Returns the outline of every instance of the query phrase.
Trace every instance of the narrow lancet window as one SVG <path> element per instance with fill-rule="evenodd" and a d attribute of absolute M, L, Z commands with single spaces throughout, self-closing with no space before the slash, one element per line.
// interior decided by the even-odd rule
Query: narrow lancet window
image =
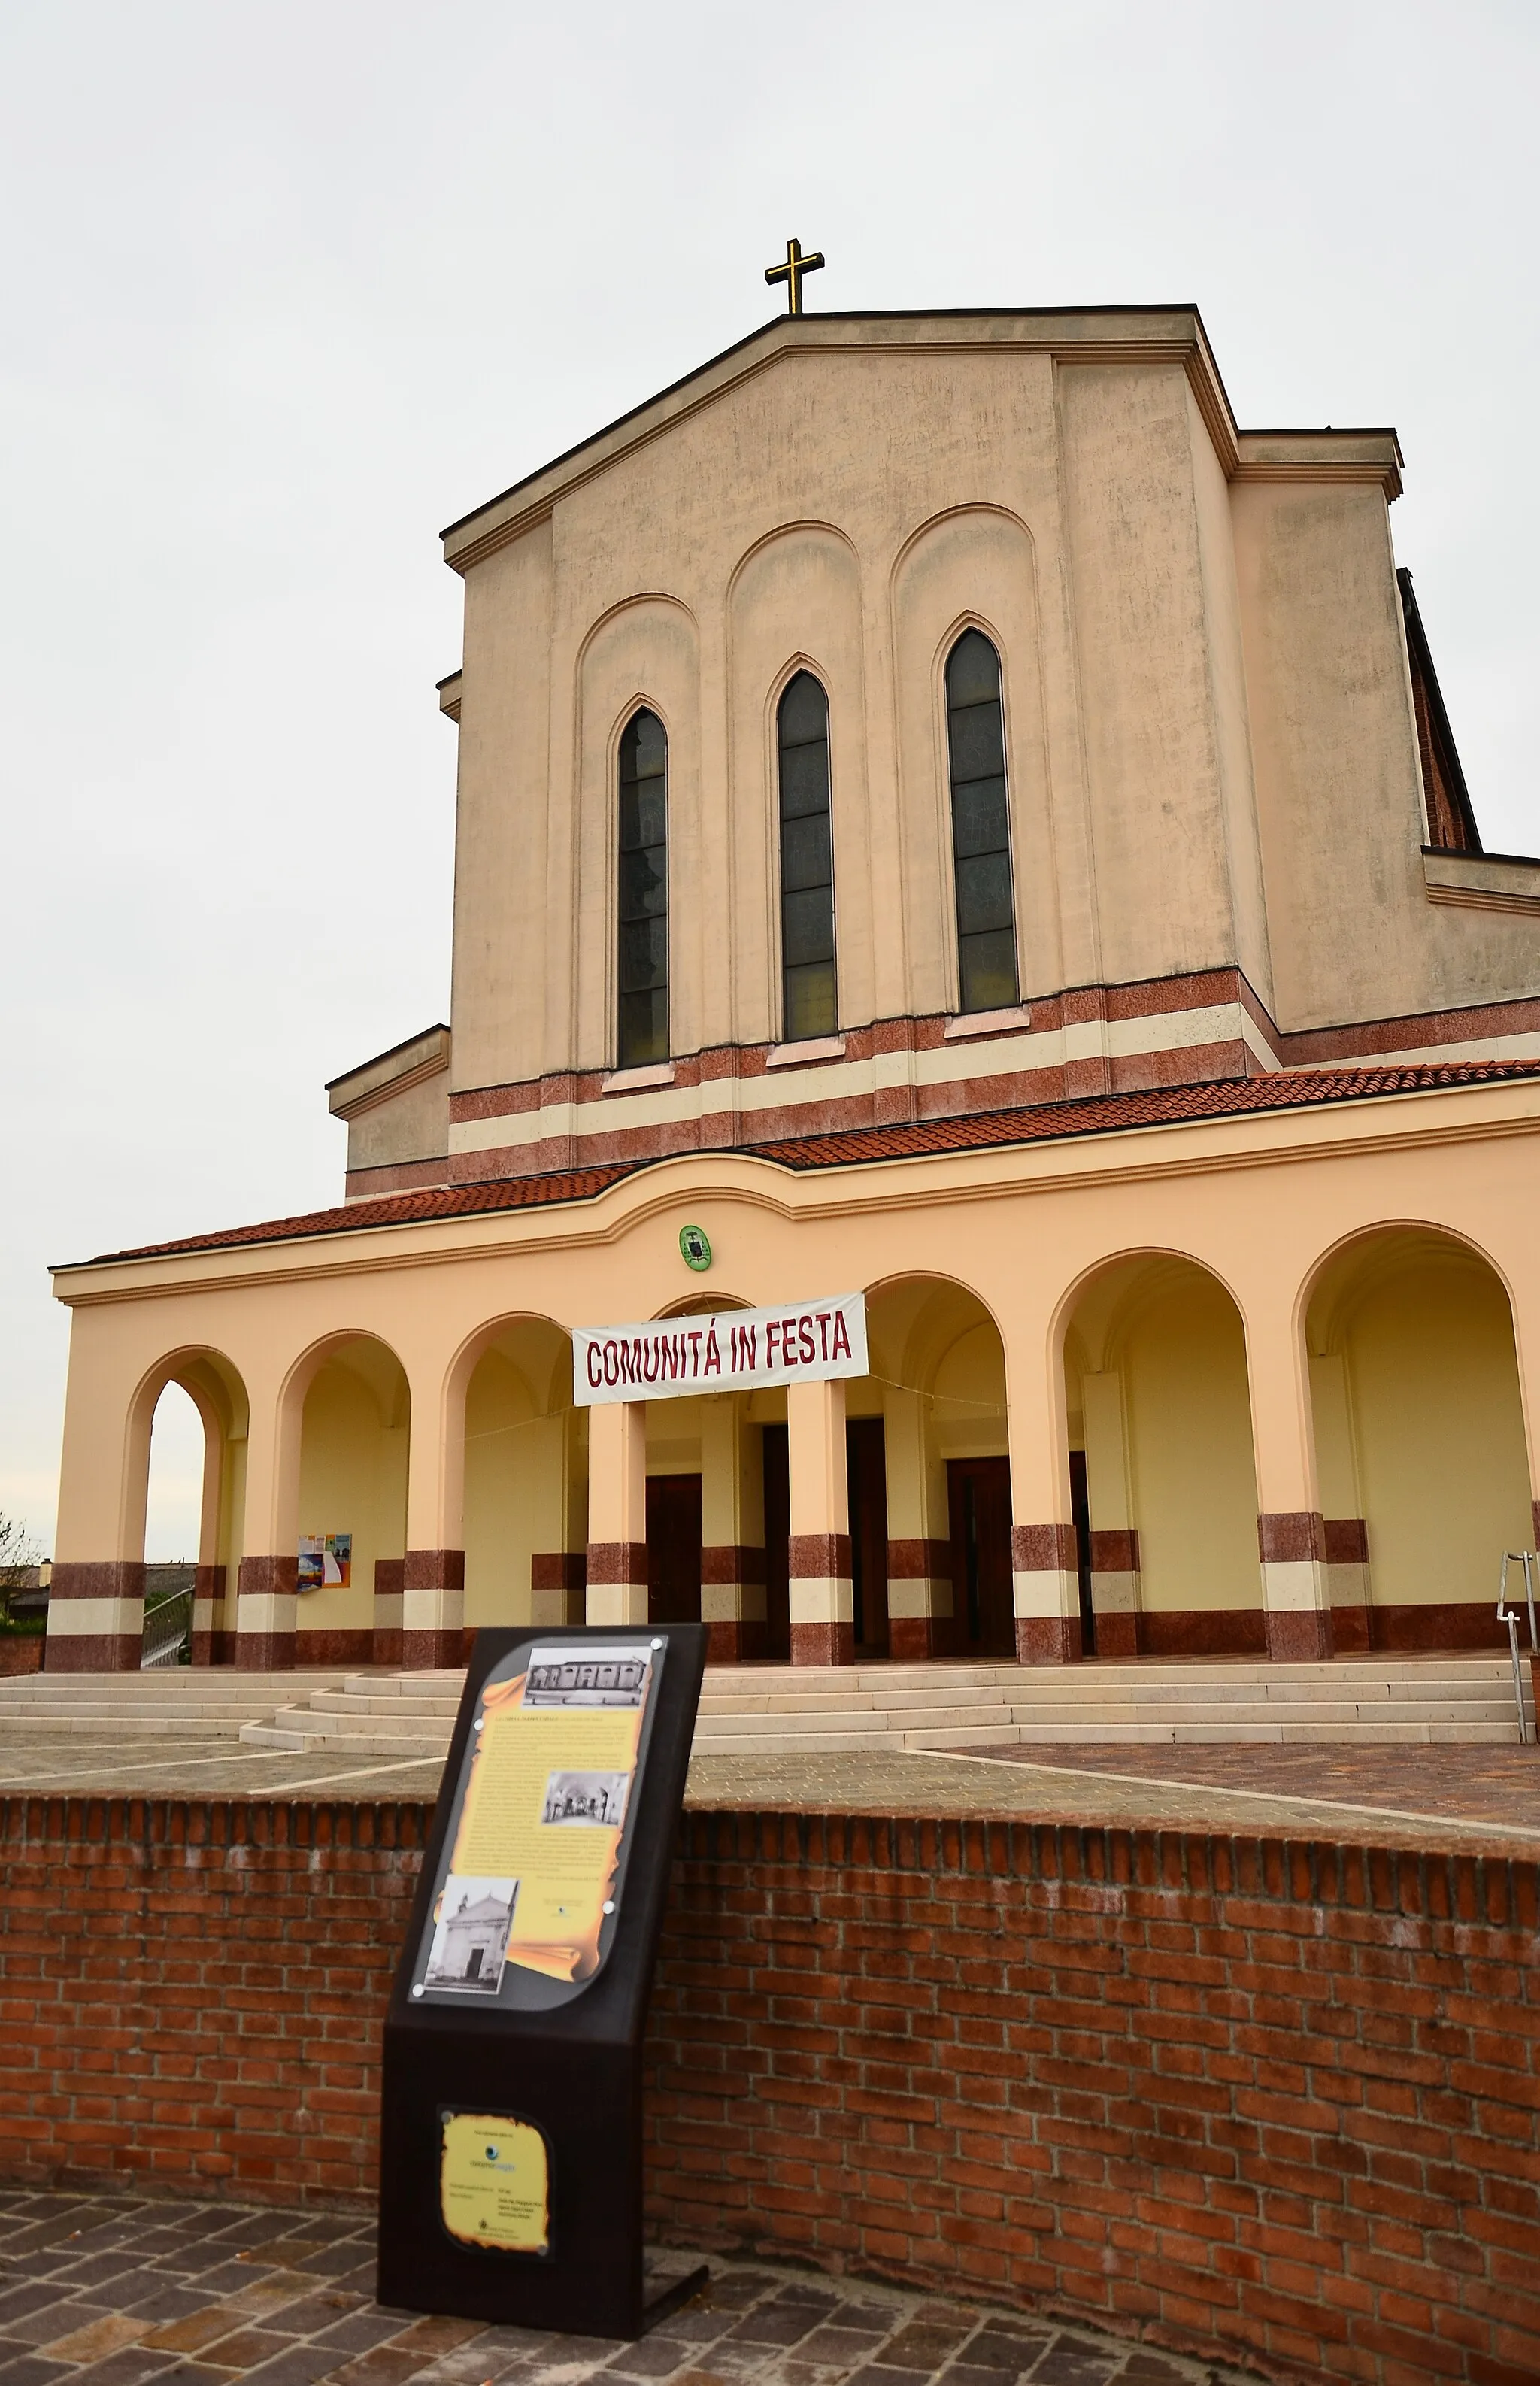
<path fill-rule="evenodd" d="M 783 999 L 782 1037 L 790 1042 L 834 1034 L 837 1023 L 833 868 L 830 801 L 829 719 L 826 693 L 817 679 L 805 671 L 796 672 L 781 697 L 778 717 Z"/>
<path fill-rule="evenodd" d="M 995 647 L 978 630 L 970 629 L 958 640 L 948 659 L 945 674 L 960 1007 L 964 1013 L 1014 1006 L 1019 997 L 1002 719 L 1000 665 Z"/>
<path fill-rule="evenodd" d="M 667 735 L 659 718 L 648 709 L 635 713 L 621 736 L 620 755 L 618 1017 L 618 1065 L 622 1068 L 666 1061 L 670 1052 L 669 1008 Z"/>

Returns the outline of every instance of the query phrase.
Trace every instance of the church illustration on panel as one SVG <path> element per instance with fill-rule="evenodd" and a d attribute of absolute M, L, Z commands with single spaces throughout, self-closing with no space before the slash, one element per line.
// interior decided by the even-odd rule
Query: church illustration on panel
<path fill-rule="evenodd" d="M 1533 1545 L 1540 1460 L 1540 1250 L 1532 1226 L 1540 1081 L 1540 860 L 1484 852 L 1391 514 L 1403 463 L 1393 430 L 1241 430 L 1194 308 L 848 315 L 804 312 L 798 256 L 788 312 L 450 526 L 444 554 L 465 586 L 464 660 L 438 690 L 460 742 L 452 1013 L 327 1088 L 347 1136 L 345 1197 L 331 1209 L 61 1268 L 74 1330 L 47 1664 L 85 1669 L 139 1664 L 150 1419 L 169 1380 L 192 1394 L 208 1436 L 194 1662 L 455 1665 L 475 1626 L 702 1618 L 719 1663 L 1253 1657 L 1280 1663 L 1491 1644 L 1501 1553 Z M 709 1388 L 648 1380 L 594 1402 L 572 1373 L 577 1330 L 732 1314 L 864 1295 L 865 1372 Z M 351 1535 L 349 1578 L 298 1591 L 299 1544 Z"/>

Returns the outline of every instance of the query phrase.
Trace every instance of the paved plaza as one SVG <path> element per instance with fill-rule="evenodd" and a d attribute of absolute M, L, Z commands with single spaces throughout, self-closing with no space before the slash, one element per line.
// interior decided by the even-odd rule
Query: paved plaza
<path fill-rule="evenodd" d="M 0 2191 L 0 2386 L 575 2386 L 598 2376 L 663 2386 L 1235 2386 L 1256 2373 L 1178 2357 L 1073 2323 L 759 2264 L 712 2259 L 710 2285 L 634 2345 L 384 2310 L 373 2301 L 373 2222 L 356 2216 Z M 653 2257 L 664 2279 L 698 2259 L 670 2250 Z"/>
<path fill-rule="evenodd" d="M 691 1763 L 686 1805 L 697 1808 L 951 1816 L 985 1814 L 1020 1819 L 1369 1841 L 1386 1846 L 1540 1854 L 1540 1749 L 1515 1746 L 1413 1745 L 1391 1749 L 1346 1743 L 1121 1743 L 1007 1746 L 994 1751 L 705 1756 Z M 190 1729 L 174 1745 L 28 1726 L 18 1729 L 0 1718 L 0 1796 L 26 1793 L 357 1801 L 436 1799 L 443 1767 L 438 1758 L 397 1760 L 251 1749 Z"/>

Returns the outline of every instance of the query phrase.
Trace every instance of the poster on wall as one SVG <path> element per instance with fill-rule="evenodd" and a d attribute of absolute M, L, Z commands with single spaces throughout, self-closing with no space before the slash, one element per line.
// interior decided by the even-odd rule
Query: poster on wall
<path fill-rule="evenodd" d="M 351 1581 L 352 1534 L 344 1533 L 301 1537 L 298 1545 L 297 1589 L 302 1593 L 325 1588 L 349 1588 Z"/>
<path fill-rule="evenodd" d="M 410 1989 L 414 2000 L 473 1998 L 485 2004 L 548 2006 L 580 1992 L 599 1972 L 617 1926 L 623 1889 L 625 1821 L 645 1762 L 651 1706 L 667 1651 L 662 1638 L 613 1644 L 552 1636 L 494 1665 L 478 1693 L 466 1765 L 456 1793 L 446 1865 L 435 1891 Z"/>

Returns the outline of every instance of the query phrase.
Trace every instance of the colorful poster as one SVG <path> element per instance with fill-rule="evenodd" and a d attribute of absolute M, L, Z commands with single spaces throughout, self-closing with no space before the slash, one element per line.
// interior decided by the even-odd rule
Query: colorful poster
<path fill-rule="evenodd" d="M 414 1993 L 495 2001 L 510 1969 L 578 1989 L 599 1970 L 606 1923 L 617 1911 L 622 1836 L 636 1781 L 648 1702 L 663 1651 L 661 1642 L 565 1644 L 555 1639 L 530 1646 L 483 1684 L 473 1723 L 473 1742 L 445 1875 L 437 1895 Z"/>
<path fill-rule="evenodd" d="M 349 1588 L 351 1581 L 352 1534 L 346 1533 L 302 1537 L 299 1541 L 297 1588 L 301 1593 L 324 1588 Z"/>
<path fill-rule="evenodd" d="M 495 2250 L 542 2254 L 549 2251 L 549 2166 L 545 2141 L 537 2127 L 507 2116 L 444 2112 L 442 2123 L 440 2201 L 444 2226 L 459 2241 Z"/>

